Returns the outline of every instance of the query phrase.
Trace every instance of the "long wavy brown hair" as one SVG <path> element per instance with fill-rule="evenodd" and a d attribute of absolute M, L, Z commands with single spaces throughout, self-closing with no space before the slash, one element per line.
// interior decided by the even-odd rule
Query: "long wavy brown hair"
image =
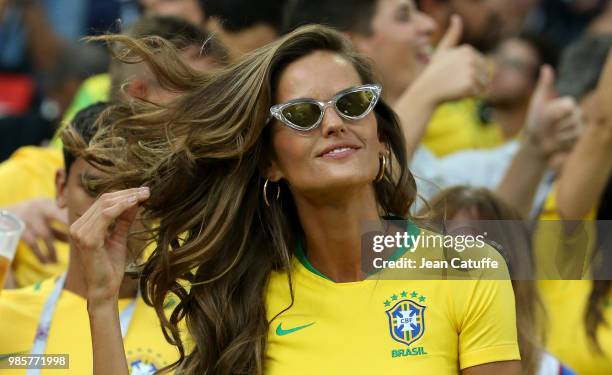
<path fill-rule="evenodd" d="M 197 73 L 180 62 L 172 46 L 157 38 L 135 40 L 125 36 L 106 36 L 99 39 L 124 45 L 131 52 L 118 57 L 144 60 L 165 86 L 185 93 L 165 108 L 142 102 L 116 105 L 110 109 L 115 118 L 121 119 L 97 135 L 84 157 L 102 169 L 107 168 L 112 176 L 101 182 L 108 190 L 145 185 L 151 188 L 151 197 L 144 205 L 144 218 L 155 223 L 152 235 L 157 247 L 141 269 L 141 284 L 145 301 L 155 307 L 167 339 L 179 348 L 180 359 L 166 369 L 188 374 L 259 374 L 263 372 L 269 323 L 265 306 L 266 287 L 272 270 L 286 270 L 291 287 L 291 261 L 297 240 L 303 235 L 293 200 L 285 181 L 280 181 L 282 196 L 267 207 L 262 198 L 263 174 L 274 154 L 271 144 L 269 109 L 273 104 L 280 74 L 288 64 L 315 51 L 324 50 L 336 53 L 352 63 L 364 83 L 376 83 L 369 64 L 352 50 L 347 40 L 338 32 L 322 26 L 306 26 L 249 55 L 227 68 L 208 74 Z M 407 167 L 408 161 L 402 132 L 395 113 L 381 100 L 374 109 L 380 138 L 391 153 L 393 162 L 381 182 L 373 182 L 376 198 L 382 215 L 397 215 L 406 217 L 416 195 L 415 182 Z M 184 319 L 193 343 L 193 350 L 188 353 L 178 328 Z M 168 318 L 164 313 L 163 304 L 169 294 L 175 294 L 180 301 Z"/>

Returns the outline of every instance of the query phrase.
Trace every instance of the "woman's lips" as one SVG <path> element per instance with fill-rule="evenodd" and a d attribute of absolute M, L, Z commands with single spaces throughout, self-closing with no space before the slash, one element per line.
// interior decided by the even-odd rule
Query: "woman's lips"
<path fill-rule="evenodd" d="M 430 44 L 419 49 L 416 54 L 416 59 L 425 64 L 427 64 L 430 62 L 434 52 L 433 48 Z"/>
<path fill-rule="evenodd" d="M 418 61 L 419 61 L 424 64 L 428 64 L 431 60 L 431 54 L 427 53 L 418 53 L 417 56 Z"/>
<path fill-rule="evenodd" d="M 321 155 L 321 157 L 328 158 L 336 159 L 340 159 L 345 158 L 353 154 L 359 150 L 359 148 L 349 147 L 337 147 Z"/>

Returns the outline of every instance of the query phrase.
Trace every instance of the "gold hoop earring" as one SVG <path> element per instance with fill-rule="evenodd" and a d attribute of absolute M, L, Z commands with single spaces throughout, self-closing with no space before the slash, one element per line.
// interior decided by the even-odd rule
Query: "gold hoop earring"
<path fill-rule="evenodd" d="M 386 156 L 383 154 L 381 154 L 381 166 L 378 174 L 376 177 L 375 182 L 379 182 L 383 180 L 385 174 L 386 166 Z"/>
<path fill-rule="evenodd" d="M 271 205 L 268 199 L 267 189 L 268 185 L 269 179 L 266 179 L 264 183 L 263 190 L 263 195 L 264 201 L 267 207 L 271 207 Z M 277 183 L 277 190 L 276 199 L 277 201 L 280 197 L 280 187 Z"/>

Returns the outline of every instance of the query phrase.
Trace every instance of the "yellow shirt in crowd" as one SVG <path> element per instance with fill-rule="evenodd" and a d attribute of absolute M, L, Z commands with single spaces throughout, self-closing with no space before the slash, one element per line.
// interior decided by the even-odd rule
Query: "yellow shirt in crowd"
<path fill-rule="evenodd" d="M 272 273 L 267 292 L 267 312 L 269 320 L 279 314 L 270 324 L 265 369 L 266 374 L 418 374 L 455 375 L 462 369 L 496 361 L 519 360 L 513 290 L 509 280 L 393 280 L 374 277 L 358 282 L 335 283 L 321 274 L 310 265 L 305 256 L 297 256 L 291 273 L 295 299 L 292 307 L 283 312 L 291 303 L 287 274 L 280 272 Z"/>
<path fill-rule="evenodd" d="M 56 137 L 52 142 L 52 147 L 42 147 L 28 146 L 20 148 L 7 160 L 0 164 L 0 180 L 9 182 L 0 185 L 0 208 L 27 200 L 43 197 L 55 200 L 55 177 L 56 171 L 64 166 L 60 140 Z M 66 270 L 68 259 L 68 244 L 56 241 L 54 245 L 57 252 L 58 262 L 46 264 L 40 263 L 26 244 L 21 242 L 18 247 L 12 266 L 13 274 L 17 283 L 20 287 L 31 285 L 35 282 L 59 275 Z M 80 87 L 64 117 L 63 124 L 69 123 L 78 111 L 96 102 L 108 100 L 108 96 L 110 85 L 110 78 L 108 74 L 102 74 L 88 78 Z M 40 246 L 43 252 L 46 246 L 41 242 Z"/>
<path fill-rule="evenodd" d="M 49 148 L 29 146 L 19 148 L 8 160 L 0 163 L 0 181 L 4 181 L 0 186 L 0 207 L 4 207 L 10 205 L 34 198 L 41 197 L 46 197 L 51 199 L 55 199 L 55 175 L 57 170 L 63 167 L 63 156 L 61 150 Z"/>
<path fill-rule="evenodd" d="M 582 225 L 576 228 L 575 233 L 570 236 L 565 233 L 564 225 L 558 213 L 558 208 L 556 198 L 556 184 L 553 184 L 539 215 L 533 241 L 534 254 L 538 279 L 550 280 L 579 279 L 590 273 L 591 260 L 596 239 L 594 223 L 596 216 L 596 208 L 592 209 L 585 218 Z"/>
<path fill-rule="evenodd" d="M 52 369 L 42 370 L 41 374 L 57 375 L 70 374 L 78 375 L 91 374 L 93 362 L 89 321 L 86 300 L 69 291 L 63 290 L 52 318 L 45 354 L 69 354 L 69 370 Z M 0 358 L 13 353 L 30 353 L 41 314 L 45 302 L 55 286 L 55 279 L 49 279 L 25 288 L 3 291 L 0 300 Z M 166 342 L 161 330 L 159 321 L 154 310 L 139 299 L 135 307 L 134 314 L 124 340 L 125 353 L 132 374 L 146 373 L 137 370 L 159 369 L 177 360 L 179 356 L 176 348 Z M 0 374 L 13 375 L 25 374 L 26 370 L 0 370 Z M 119 312 L 132 301 L 123 298 L 119 303 Z M 169 307 L 175 302 L 169 302 Z"/>
<path fill-rule="evenodd" d="M 578 277 L 590 274 L 590 262 L 596 238 L 594 224 L 596 208 L 592 209 L 584 220 L 584 224 L 577 233 L 569 237 L 564 234 L 561 219 L 558 213 L 556 199 L 556 188 L 554 184 L 539 217 L 540 221 L 534 237 L 534 247 L 539 268 L 548 271 L 539 275 L 550 280 L 538 281 L 538 288 L 544 304 L 546 312 L 544 319 L 547 339 L 546 349 L 578 374 L 595 375 L 612 375 L 612 327 L 600 326 L 598 330 L 599 343 L 604 353 L 598 355 L 588 341 L 584 320 L 584 315 L 593 283 L 589 280 L 561 280 L 573 274 L 556 273 L 560 268 L 556 263 L 562 258 L 564 263 L 573 263 L 564 269 L 580 271 Z M 612 325 L 612 294 L 604 304 L 604 317 L 608 323 Z M 564 260 L 559 252 L 572 252 Z"/>
<path fill-rule="evenodd" d="M 60 130 L 69 123 L 80 110 L 94 103 L 102 101 L 108 101 L 111 82 L 110 76 L 108 73 L 104 73 L 87 78 L 81 85 L 70 105 L 65 112 L 61 124 Z M 56 135 L 50 144 L 57 149 L 62 147 L 62 143 L 56 134 Z"/>
<path fill-rule="evenodd" d="M 41 197 L 55 199 L 55 175 L 57 170 L 63 167 L 63 156 L 61 150 L 53 148 L 28 146 L 19 149 L 6 161 L 0 164 L 0 181 L 6 181 L 0 185 L 0 207 L 4 207 L 27 200 Z M 41 264 L 29 248 L 23 241 L 18 246 L 12 266 L 13 274 L 18 285 L 23 286 L 31 285 L 35 282 L 59 275 L 66 270 L 68 261 L 68 244 L 56 241 L 55 245 L 58 261 L 57 263 Z M 45 251 L 45 243 L 40 243 L 41 250 Z"/>
<path fill-rule="evenodd" d="M 480 118 L 478 111 L 479 102 L 475 99 L 470 98 L 458 101 L 446 103 L 438 107 L 434 113 L 427 128 L 426 134 L 423 139 L 423 144 L 434 154 L 439 157 L 455 152 L 467 149 L 483 149 L 497 147 L 504 143 L 503 135 L 498 124 L 490 123 L 484 123 Z"/>
<path fill-rule="evenodd" d="M 604 354 L 597 354 L 591 345 L 587 337 L 584 321 L 584 316 L 593 281 L 587 280 L 545 280 L 538 282 L 540 291 L 547 311 L 546 319 L 547 323 L 547 340 L 546 347 L 549 352 L 561 359 L 562 362 L 579 374 L 592 375 L 612 375 L 612 322 L 612 293 L 604 303 L 603 314 L 608 324 L 607 328 L 600 325 L 597 332 L 599 344 Z"/>

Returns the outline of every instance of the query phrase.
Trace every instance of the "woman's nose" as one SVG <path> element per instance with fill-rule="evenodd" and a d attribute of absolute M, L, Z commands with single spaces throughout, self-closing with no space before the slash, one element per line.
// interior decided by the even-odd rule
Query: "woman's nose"
<path fill-rule="evenodd" d="M 329 107 L 325 109 L 321 125 L 322 134 L 327 137 L 336 133 L 343 132 L 345 129 L 346 124 L 344 119 L 338 115 L 336 111 L 333 107 Z"/>

